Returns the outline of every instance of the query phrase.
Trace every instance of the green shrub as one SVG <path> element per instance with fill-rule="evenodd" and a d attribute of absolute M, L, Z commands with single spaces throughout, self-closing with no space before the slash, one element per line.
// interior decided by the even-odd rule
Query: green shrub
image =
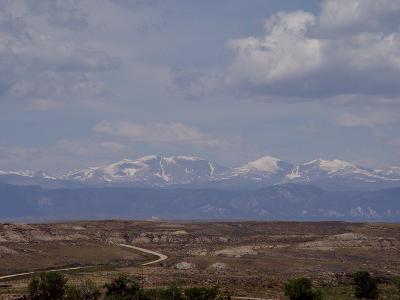
<path fill-rule="evenodd" d="M 159 299 L 168 300 L 182 300 L 183 298 L 183 294 L 181 289 L 175 285 L 172 285 L 167 288 L 168 289 L 163 290 L 162 294 L 162 298 Z"/>
<path fill-rule="evenodd" d="M 230 296 L 225 293 L 221 292 L 217 287 L 194 287 L 185 289 L 184 294 L 181 289 L 175 285 L 172 285 L 167 288 L 148 289 L 144 291 L 145 299 L 154 300 L 231 300 Z"/>
<path fill-rule="evenodd" d="M 122 274 L 110 283 L 104 285 L 105 291 L 105 299 L 108 300 L 231 300 L 230 296 L 225 293 L 220 291 L 218 287 L 196 287 L 188 288 L 183 292 L 177 285 L 172 285 L 166 288 L 158 288 L 143 290 L 138 283 L 132 280 L 127 275 Z M 67 280 L 62 273 L 55 272 L 41 274 L 39 278 L 33 278 L 29 285 L 29 297 L 23 299 L 42 300 L 97 300 L 101 298 L 102 294 L 99 288 L 93 282 L 89 280 L 77 286 L 73 285 L 67 285 Z"/>
<path fill-rule="evenodd" d="M 394 284 L 397 289 L 399 296 L 400 294 L 400 278 L 396 278 L 394 282 Z"/>
<path fill-rule="evenodd" d="M 184 293 L 187 300 L 229 300 L 230 298 L 231 297 L 221 292 L 218 287 L 214 286 L 212 287 L 194 287 L 186 289 Z"/>
<path fill-rule="evenodd" d="M 33 278 L 28 286 L 29 298 L 33 300 L 62 300 L 66 292 L 67 286 L 66 287 L 67 280 L 63 274 L 58 272 L 50 272 L 41 274 L 39 278 Z"/>
<path fill-rule="evenodd" d="M 310 279 L 306 278 L 297 278 L 299 279 L 295 279 L 291 280 L 284 285 L 285 293 L 285 295 L 289 297 L 290 300 L 318 300 L 322 299 L 321 293 L 317 290 L 315 290 L 312 286 L 312 282 Z"/>
<path fill-rule="evenodd" d="M 376 280 L 371 277 L 369 273 L 370 272 L 362 271 L 355 274 L 354 273 L 355 294 L 356 298 L 376 299 L 378 296 L 378 290 Z"/>
<path fill-rule="evenodd" d="M 175 285 L 172 285 L 165 289 L 162 288 L 145 290 L 145 295 L 148 299 L 155 300 L 184 300 L 182 290 Z"/>
<path fill-rule="evenodd" d="M 105 284 L 106 292 L 106 299 L 139 299 L 143 300 L 142 292 L 140 286 L 137 282 L 130 280 L 127 275 L 123 274 L 117 278 L 109 284 Z"/>
<path fill-rule="evenodd" d="M 101 295 L 101 291 L 92 281 L 88 280 L 81 285 L 77 287 L 75 286 L 69 286 L 67 289 L 65 299 L 68 300 L 98 300 Z"/>
<path fill-rule="evenodd" d="M 80 298 L 81 296 L 79 288 L 75 286 L 68 286 L 66 290 L 66 294 L 64 298 L 66 300 L 79 300 L 82 298 Z"/>
<path fill-rule="evenodd" d="M 226 292 L 221 292 L 216 299 L 217 300 L 231 300 L 231 298 L 230 294 L 229 294 Z"/>

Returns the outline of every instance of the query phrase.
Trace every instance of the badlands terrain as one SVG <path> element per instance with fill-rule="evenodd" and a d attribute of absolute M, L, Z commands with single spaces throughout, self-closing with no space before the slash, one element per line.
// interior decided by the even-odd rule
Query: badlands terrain
<path fill-rule="evenodd" d="M 351 274 L 360 270 L 367 270 L 379 279 L 383 299 L 390 299 L 392 286 L 390 282 L 400 274 L 400 224 L 376 223 L 314 222 L 189 222 L 135 221 L 92 221 L 86 222 L 44 224 L 18 224 L 6 223 L 0 224 L 0 276 L 47 270 L 75 268 L 65 272 L 71 282 L 77 282 L 89 278 L 99 285 L 108 282 L 120 273 L 130 274 L 140 282 L 143 274 L 144 287 L 164 286 L 173 283 L 183 286 L 216 284 L 236 296 L 249 296 L 270 299 L 284 299 L 282 284 L 290 278 L 303 276 L 312 278 L 315 284 L 324 291 L 325 299 L 352 299 Z M 0 279 L 0 299 L 6 299 L 24 293 L 32 274 L 19 276 Z M 162 254 L 168 257 L 160 262 L 143 266 L 142 264 L 160 259 L 157 255 L 121 246 L 123 244 L 139 247 Z"/>

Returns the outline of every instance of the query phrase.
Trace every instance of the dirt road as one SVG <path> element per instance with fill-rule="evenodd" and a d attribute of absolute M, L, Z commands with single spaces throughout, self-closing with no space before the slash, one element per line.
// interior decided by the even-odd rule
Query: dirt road
<path fill-rule="evenodd" d="M 160 257 L 156 260 L 152 261 L 142 264 L 142 266 L 145 266 L 158 263 L 167 259 L 168 259 L 168 256 L 165 255 L 157 252 L 142 248 L 131 245 L 123 244 L 118 244 L 119 246 L 128 248 L 132 249 L 145 253 L 154 255 Z"/>
<path fill-rule="evenodd" d="M 20 273 L 8 275 L 2 276 L 0 276 L 0 280 L 13 278 L 27 275 L 31 275 L 40 272 L 38 271 L 32 271 L 30 272 Z M 52 272 L 63 271 L 67 271 L 78 270 L 93 267 L 91 266 L 84 266 L 80 267 L 75 267 L 65 268 L 59 269 L 47 270 L 44 272 Z"/>
<path fill-rule="evenodd" d="M 128 248 L 142 252 L 147 254 L 151 254 L 159 257 L 158 259 L 142 264 L 142 266 L 145 266 L 158 263 L 167 259 L 169 257 L 165 255 L 157 252 L 142 248 L 131 245 L 123 244 L 118 244 L 118 246 Z M 0 276 L 0 280 L 5 280 L 28 275 L 32 275 L 41 271 L 31 271 L 29 272 L 28 272 L 13 274 L 2 276 Z M 75 270 L 79 270 L 89 268 L 93 266 L 83 266 L 81 267 L 74 267 L 57 269 L 49 270 L 44 271 L 46 272 L 69 271 Z"/>

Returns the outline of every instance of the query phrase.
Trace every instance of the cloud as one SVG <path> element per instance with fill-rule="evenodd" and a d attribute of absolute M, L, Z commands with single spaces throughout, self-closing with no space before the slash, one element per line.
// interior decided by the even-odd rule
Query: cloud
<path fill-rule="evenodd" d="M 124 10 L 129 11 L 130 15 L 130 30 L 134 29 L 135 30 L 142 33 L 148 33 L 154 30 L 160 30 L 166 25 L 165 12 L 172 4 L 165 1 L 157 0 L 108 0 L 113 4 L 123 9 Z"/>
<path fill-rule="evenodd" d="M 20 170 L 31 169 L 37 171 L 44 171 L 59 175 L 69 170 L 90 166 L 102 165 L 115 159 L 127 156 L 131 157 L 134 153 L 133 147 L 114 141 L 103 139 L 97 139 L 92 136 L 87 139 L 78 140 L 61 140 L 52 145 L 39 147 L 25 147 L 6 145 L 0 145 L 0 164 L 2 170 Z"/>
<path fill-rule="evenodd" d="M 85 74 L 72 72 L 64 72 L 61 74 L 58 72 L 42 72 L 31 78 L 22 77 L 11 85 L 7 92 L 10 101 L 20 102 L 24 103 L 28 102 L 31 108 L 45 110 L 62 107 L 67 104 L 73 102 L 79 102 L 83 103 L 86 99 L 92 99 L 96 97 L 101 98 L 107 96 L 107 92 L 103 83 L 92 79 Z"/>
<path fill-rule="evenodd" d="M 397 81 L 400 76 L 400 27 L 398 22 L 400 15 L 400 3 L 396 0 L 323 0 L 318 14 L 300 10 L 275 13 L 266 20 L 264 26 L 265 34 L 260 36 L 251 36 L 229 40 L 225 45 L 232 54 L 231 62 L 217 72 L 210 71 L 175 73 L 175 85 L 182 90 L 187 98 L 203 98 L 219 95 L 232 98 L 244 98 L 256 100 L 293 102 L 310 101 L 325 102 L 334 105 L 340 97 L 340 102 L 355 105 L 359 103 L 384 106 L 388 103 L 400 106 L 400 86 Z"/>
<path fill-rule="evenodd" d="M 90 141 L 74 140 L 62 140 L 56 143 L 54 147 L 55 150 L 60 150 L 59 152 L 66 154 L 80 156 L 86 156 L 103 154 L 110 153 L 114 154 L 117 153 L 122 153 L 129 149 L 124 144 L 113 141 L 109 141 L 105 140 L 101 141 L 97 141 L 92 139 Z"/>
<path fill-rule="evenodd" d="M 188 100 L 203 100 L 203 99 L 217 96 L 218 97 L 221 92 L 221 87 L 223 87 L 225 83 L 223 74 L 218 72 L 212 72 L 210 71 L 206 73 L 202 72 L 197 72 L 189 70 L 177 69 L 173 69 L 168 72 L 169 83 L 168 87 L 170 91 L 177 92 L 178 94 L 183 92 L 184 98 Z"/>
<path fill-rule="evenodd" d="M 281 12 L 274 15 L 268 19 L 265 25 L 266 36 L 260 38 L 255 37 L 233 40 L 228 43 L 228 47 L 234 51 L 235 58 L 233 64 L 229 67 L 229 71 L 231 78 L 234 82 L 247 81 L 252 84 L 267 84 L 276 82 L 281 80 L 303 76 L 319 68 L 321 64 L 321 56 L 322 46 L 319 40 L 307 37 L 307 30 L 316 23 L 316 17 L 310 13 L 302 11 L 288 13 Z"/>
<path fill-rule="evenodd" d="M 264 37 L 253 37 L 231 40 L 228 44 L 234 55 L 232 64 L 228 67 L 227 74 L 231 84 L 255 95 L 271 95 L 310 99 L 324 99 L 337 95 L 385 95 L 389 97 L 397 97 L 400 91 L 400 86 L 397 79 L 400 75 L 400 28 L 385 27 L 385 20 L 394 14 L 390 7 L 398 11 L 398 2 L 386 0 L 378 1 L 366 1 L 351 0 L 347 1 L 323 1 L 320 16 L 302 11 L 276 13 L 267 20 Z M 341 26 L 346 26 L 346 34 L 332 34 L 333 31 Z M 360 24 L 369 24 L 371 19 L 378 23 L 373 26 L 360 26 Z M 351 19 L 351 9 L 355 10 L 355 19 Z M 378 11 L 373 10 L 375 6 L 380 7 Z M 388 8 L 382 8 L 389 3 Z M 376 19 L 375 14 L 380 15 Z"/>
<path fill-rule="evenodd" d="M 327 98 L 327 103 L 335 106 L 342 107 L 351 107 L 349 106 L 358 107 L 369 107 L 371 108 L 375 106 L 378 107 L 384 107 L 390 109 L 397 109 L 399 105 L 398 97 L 389 97 L 377 95 L 368 95 L 346 94 L 340 94 L 335 96 Z"/>
<path fill-rule="evenodd" d="M 79 10 L 78 1 L 55 1 L 39 0 L 34 2 L 30 1 L 15 1 L 5 2 L 0 13 L 0 91 L 2 104 L 37 109 L 50 109 L 63 107 L 68 102 L 75 101 L 75 103 L 100 100 L 107 96 L 105 83 L 99 74 L 112 71 L 119 67 L 119 59 L 65 33 L 62 29 L 75 29 L 86 24 L 85 13 Z M 42 24 L 43 18 L 48 24 Z"/>
<path fill-rule="evenodd" d="M 143 124 L 128 122 L 114 122 L 102 121 L 96 125 L 92 130 L 96 133 L 126 139 L 131 142 L 134 141 L 153 143 L 186 143 L 209 147 L 225 147 L 230 144 L 226 141 L 214 138 L 203 132 L 197 129 L 178 122 L 158 122 Z"/>
<path fill-rule="evenodd" d="M 86 18 L 87 14 L 85 12 L 81 11 L 78 5 L 80 1 L 74 0 L 65 1 L 61 0 L 37 0 L 33 1 L 27 0 L 25 2 L 30 12 L 37 15 L 41 16 L 45 16 L 50 26 L 59 26 L 64 28 L 68 28 L 72 30 L 77 30 L 88 27 L 88 22 Z"/>
<path fill-rule="evenodd" d="M 386 32 L 399 29 L 398 24 L 398 20 L 400 17 L 400 2 L 393 0 L 324 0 L 321 5 L 321 11 L 319 19 L 320 27 L 325 31 L 330 32 L 334 32 L 342 34 L 352 34 L 358 31 L 375 31 Z"/>
<path fill-rule="evenodd" d="M 85 139 L 62 139 L 47 146 L 26 147 L 7 145 L 0 145 L 0 165 L 2 170 L 29 169 L 37 171 L 44 171 L 58 175 L 73 169 L 77 169 L 85 167 L 102 165 L 126 158 L 133 159 L 140 156 L 152 154 L 167 155 L 198 155 L 206 153 L 214 157 L 229 157 L 237 151 L 247 151 L 246 144 L 241 141 L 216 138 L 197 129 L 177 122 L 161 122 L 144 124 L 128 122 L 113 122 L 103 121 L 96 125 Z"/>
<path fill-rule="evenodd" d="M 378 125 L 384 125 L 393 123 L 398 120 L 398 114 L 396 113 L 385 111 L 371 111 L 362 113 L 364 112 L 352 113 L 348 112 L 340 115 L 335 120 L 336 124 L 347 127 L 374 127 Z"/>

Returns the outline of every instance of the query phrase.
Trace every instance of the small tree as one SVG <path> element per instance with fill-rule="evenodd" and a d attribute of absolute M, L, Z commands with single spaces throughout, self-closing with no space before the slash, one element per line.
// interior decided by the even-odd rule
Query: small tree
<path fill-rule="evenodd" d="M 33 278 L 28 286 L 29 298 L 33 300 L 62 300 L 66 292 L 66 286 L 67 280 L 63 274 L 58 272 L 50 272 L 41 274 L 39 278 Z"/>
<path fill-rule="evenodd" d="M 88 280 L 84 282 L 84 283 L 77 287 L 75 286 L 69 286 L 67 289 L 65 299 L 68 300 L 97 300 L 100 298 L 101 294 L 100 289 L 90 280 Z"/>
<path fill-rule="evenodd" d="M 162 294 L 162 298 L 159 299 L 168 300 L 182 300 L 183 298 L 181 289 L 175 285 L 170 285 L 167 289 L 163 290 Z"/>
<path fill-rule="evenodd" d="M 400 297 L 400 277 L 398 278 L 396 278 L 394 282 L 396 289 L 397 287 L 397 292 Z"/>
<path fill-rule="evenodd" d="M 80 298 L 81 296 L 79 288 L 75 286 L 68 286 L 66 292 L 66 294 L 64 298 L 66 300 L 79 300 L 82 298 Z"/>
<path fill-rule="evenodd" d="M 130 280 L 126 274 L 122 274 L 109 284 L 105 284 L 106 292 L 106 299 L 141 299 L 142 292 L 140 287 L 138 283 L 134 281 Z"/>
<path fill-rule="evenodd" d="M 184 293 L 186 297 L 186 299 L 191 300 L 208 300 L 225 299 L 229 299 L 229 296 L 225 296 L 220 294 L 220 291 L 218 287 L 214 286 L 212 287 L 194 287 L 186 289 Z"/>
<path fill-rule="evenodd" d="M 172 285 L 167 288 L 160 288 L 148 289 L 144 291 L 145 295 L 148 299 L 155 300 L 184 300 L 183 296 L 182 291 L 180 288 L 175 285 Z"/>
<path fill-rule="evenodd" d="M 88 280 L 83 284 L 79 288 L 81 296 L 81 300 L 97 300 L 99 299 L 101 295 L 101 291 L 100 290 L 91 280 Z"/>
<path fill-rule="evenodd" d="M 378 290 L 376 280 L 371 277 L 368 271 L 362 271 L 361 272 L 357 272 L 354 276 L 355 291 L 355 295 L 357 298 L 376 299 L 378 296 Z"/>
<path fill-rule="evenodd" d="M 317 290 L 315 290 L 312 286 L 312 282 L 310 279 L 306 278 L 297 278 L 299 279 L 295 279 L 291 280 L 284 285 L 285 293 L 285 295 L 289 297 L 290 300 L 318 300 L 322 299 L 321 293 Z"/>

